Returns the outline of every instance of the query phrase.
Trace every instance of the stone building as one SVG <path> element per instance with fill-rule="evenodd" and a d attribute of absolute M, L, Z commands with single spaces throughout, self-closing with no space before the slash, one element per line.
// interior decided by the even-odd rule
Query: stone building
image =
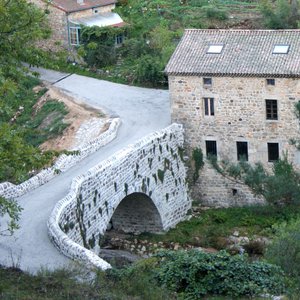
<path fill-rule="evenodd" d="M 172 121 L 184 124 L 186 145 L 190 154 L 195 147 L 201 147 L 205 157 L 212 154 L 217 156 L 218 160 L 225 159 L 234 162 L 244 159 L 252 163 L 261 162 L 270 170 L 274 162 L 285 153 L 294 164 L 300 166 L 300 156 L 295 146 L 291 145 L 291 140 L 300 138 L 299 120 L 295 112 L 295 106 L 300 100 L 300 30 L 192 30 L 186 30 L 182 39 L 170 60 L 165 70 L 169 78 L 169 88 L 170 92 Z M 247 204 L 263 200 L 255 198 L 246 187 L 217 173 L 206 164 L 194 190 L 193 196 L 207 204 L 224 206 Z"/>
<path fill-rule="evenodd" d="M 108 26 L 121 27 L 125 25 L 125 24 L 119 15 L 112 11 L 115 7 L 117 0 L 53 0 L 49 1 L 45 0 L 28 0 L 43 9 L 47 9 L 48 13 L 48 19 L 52 32 L 51 38 L 47 41 L 41 42 L 41 46 L 47 49 L 55 50 L 64 49 L 72 49 L 73 46 L 78 46 L 80 43 L 80 31 L 81 25 L 90 26 Z M 123 39 L 123 36 L 116 36 L 116 44 L 122 43 Z"/>

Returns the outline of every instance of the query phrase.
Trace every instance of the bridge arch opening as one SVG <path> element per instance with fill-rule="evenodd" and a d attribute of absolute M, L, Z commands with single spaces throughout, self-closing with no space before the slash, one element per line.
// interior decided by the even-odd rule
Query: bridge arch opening
<path fill-rule="evenodd" d="M 127 233 L 146 232 L 159 232 L 163 231 L 163 227 L 161 217 L 155 205 L 150 197 L 143 193 L 132 193 L 124 198 L 120 203 L 116 209 L 113 215 L 111 220 L 112 228 L 118 231 L 123 231 Z"/>

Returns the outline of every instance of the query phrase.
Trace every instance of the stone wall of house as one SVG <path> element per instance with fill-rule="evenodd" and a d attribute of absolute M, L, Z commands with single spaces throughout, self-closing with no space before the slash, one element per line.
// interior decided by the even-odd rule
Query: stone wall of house
<path fill-rule="evenodd" d="M 250 188 L 241 182 L 232 178 L 223 176 L 219 173 L 212 167 L 211 168 L 210 162 L 206 160 L 203 168 L 201 171 L 199 179 L 191 190 L 191 198 L 200 201 L 204 206 L 215 207 L 225 207 L 254 205 L 262 205 L 266 203 L 263 197 L 254 195 Z"/>
<path fill-rule="evenodd" d="M 69 20 L 76 19 L 78 19 L 91 16 L 98 14 L 101 14 L 110 12 L 115 8 L 115 4 L 110 4 L 112 5 L 109 5 L 98 7 L 94 9 L 89 9 L 81 11 L 73 12 L 69 14 Z"/>
<path fill-rule="evenodd" d="M 274 87 L 266 84 L 266 78 L 248 78 L 212 77 L 212 85 L 203 85 L 203 77 L 193 76 L 169 76 L 172 121 L 183 124 L 185 131 L 185 142 L 190 154 L 193 148 L 200 147 L 206 153 L 205 141 L 210 140 L 217 142 L 218 159 L 225 159 L 237 163 L 237 152 L 236 141 L 248 142 L 248 154 L 250 163 L 261 162 L 270 170 L 273 164 L 268 162 L 268 152 L 267 143 L 279 143 L 279 154 L 287 153 L 288 159 L 300 167 L 300 155 L 294 146 L 290 144 L 290 139 L 300 139 L 299 120 L 295 113 L 295 105 L 300 99 L 300 80 L 295 78 L 276 78 Z M 235 203 L 237 198 L 232 196 L 232 185 L 222 184 L 223 180 L 220 174 L 207 170 L 202 172 L 193 194 L 196 199 L 202 199 L 205 203 L 209 202 L 224 206 Z M 278 120 L 266 120 L 266 99 L 276 99 L 278 106 Z M 214 98 L 215 116 L 205 116 L 204 109 L 204 97 Z M 252 203 L 254 199 L 248 196 L 246 202 Z M 223 198 L 218 204 L 217 197 Z M 224 189 L 221 193 L 220 187 Z M 242 192 L 241 186 L 238 190 Z"/>
<path fill-rule="evenodd" d="M 46 3 L 42 0 L 28 0 L 33 3 L 43 10 L 47 9 L 49 13 L 47 17 L 48 22 L 51 29 L 51 34 L 50 38 L 46 40 L 42 40 L 37 43 L 38 46 L 46 50 L 57 51 L 65 49 L 68 49 L 69 45 L 68 40 L 67 16 L 65 12 L 51 5 Z"/>
<path fill-rule="evenodd" d="M 73 180 L 69 194 L 56 205 L 48 222 L 49 236 L 60 251 L 70 257 L 101 268 L 108 268 L 107 264 L 97 256 L 102 238 L 111 220 L 116 227 L 128 231 L 141 231 L 149 229 L 156 231 L 166 230 L 174 226 L 185 217 L 187 212 L 191 207 L 191 202 L 187 194 L 186 181 L 186 170 L 180 155 L 184 140 L 182 125 L 174 124 L 167 128 L 149 135 L 136 143 L 127 147 L 82 175 Z M 126 201 L 136 193 L 144 195 L 144 199 L 138 197 L 130 203 Z M 144 204 L 145 196 L 148 202 L 143 209 L 141 205 L 136 206 L 135 201 L 141 200 Z M 141 216 L 145 225 L 143 228 L 136 223 Z M 137 216 L 136 207 L 142 215 Z M 124 197 L 126 202 L 124 207 L 122 203 Z M 121 219 L 117 222 L 118 215 Z M 117 216 L 113 218 L 116 211 Z"/>
<path fill-rule="evenodd" d="M 46 40 L 42 40 L 37 42 L 37 46 L 45 50 L 56 51 L 66 50 L 67 49 L 72 52 L 73 47 L 69 45 L 69 41 L 68 22 L 74 20 L 95 15 L 96 14 L 101 14 L 105 13 L 110 12 L 115 8 L 115 4 L 113 4 L 95 8 L 96 9 L 90 9 L 69 13 L 67 13 L 60 9 L 47 3 L 47 1 L 43 0 L 29 0 L 27 1 L 33 3 L 37 6 L 43 10 L 47 10 L 48 12 L 47 19 L 52 32 L 50 38 Z M 75 56 L 76 58 L 76 53 L 73 53 Z"/>

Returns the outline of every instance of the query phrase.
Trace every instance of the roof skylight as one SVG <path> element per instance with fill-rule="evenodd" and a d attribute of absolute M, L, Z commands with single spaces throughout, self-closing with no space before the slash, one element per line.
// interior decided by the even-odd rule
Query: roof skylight
<path fill-rule="evenodd" d="M 273 50 L 273 54 L 287 54 L 289 50 L 290 45 L 275 45 Z"/>
<path fill-rule="evenodd" d="M 220 54 L 222 52 L 224 45 L 222 44 L 213 44 L 211 45 L 210 45 L 207 51 L 207 53 L 216 54 Z"/>

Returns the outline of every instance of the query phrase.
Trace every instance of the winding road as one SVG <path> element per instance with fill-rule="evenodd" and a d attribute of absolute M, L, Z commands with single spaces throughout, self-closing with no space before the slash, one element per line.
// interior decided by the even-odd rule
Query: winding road
<path fill-rule="evenodd" d="M 170 123 L 170 111 L 169 94 L 167 90 L 150 89 L 128 86 L 76 75 L 70 75 L 42 69 L 38 69 L 41 75 L 41 79 L 47 81 L 60 88 L 80 101 L 92 106 L 99 108 L 110 116 L 120 116 L 122 123 L 115 140 L 89 156 L 67 171 L 59 175 L 44 185 L 17 199 L 23 210 L 19 223 L 20 227 L 11 237 L 0 236 L 0 264 L 7 266 L 19 266 L 22 270 L 34 273 L 45 268 L 51 270 L 71 264 L 71 260 L 60 254 L 50 241 L 48 237 L 46 224 L 49 216 L 56 203 L 68 193 L 72 178 L 78 176 L 123 148 L 152 132 L 167 127 Z"/>

